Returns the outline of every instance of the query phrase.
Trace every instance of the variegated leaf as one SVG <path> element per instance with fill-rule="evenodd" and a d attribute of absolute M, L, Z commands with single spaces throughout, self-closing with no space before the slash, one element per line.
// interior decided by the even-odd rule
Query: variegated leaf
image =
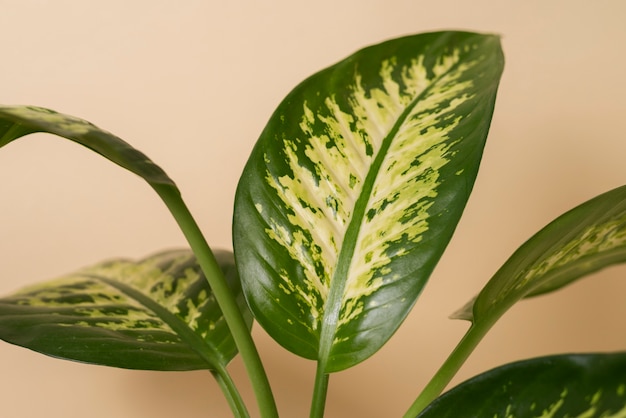
<path fill-rule="evenodd" d="M 401 38 L 367 48 L 304 81 L 285 98 L 271 118 L 254 149 L 241 177 L 236 197 L 234 224 L 235 251 L 246 296 L 258 321 L 281 345 L 302 356 L 320 361 L 325 372 L 338 371 L 358 363 L 378 350 L 402 322 L 422 289 L 451 236 L 473 186 L 489 125 L 503 62 L 498 36 L 453 32 L 440 32 Z"/>
<path fill-rule="evenodd" d="M 10 106 L 0 105 L 0 147 L 5 145 L 25 135 L 38 132 L 49 133 L 69 139 L 88 148 L 145 179 L 150 185 L 159 185 L 167 187 L 175 187 L 174 183 L 163 170 L 142 153 L 118 137 L 100 128 L 85 120 L 48 109 L 32 106 Z"/>
<path fill-rule="evenodd" d="M 56 357 L 115 367 L 152 370 L 177 370 L 214 369 L 218 365 L 223 368 L 238 352 L 221 312 L 192 252 L 187 249 L 160 253 L 139 261 L 115 260 L 99 264 L 62 278 L 28 287 L 0 300 L 0 338 L 8 342 Z M 215 255 L 234 293 L 239 296 L 240 305 L 250 325 L 252 321 L 243 299 L 232 253 L 224 251 L 216 251 Z"/>
<path fill-rule="evenodd" d="M 455 318 L 473 321 L 477 326 L 490 326 L 513 305 L 523 298 L 537 295 L 556 290 L 593 272 L 614 264 L 626 262 L 626 185 L 597 196 L 564 214 L 546 226 L 520 247 L 495 274 L 476 298 L 454 315 Z"/>
<path fill-rule="evenodd" d="M 560 355 L 533 359 L 506 365 L 484 373 L 452 389 L 436 400 L 420 414 L 417 418 L 462 418 L 469 417 L 510 418 L 554 418 L 559 417 L 598 418 L 626 418 L 626 353 L 610 354 Z"/>

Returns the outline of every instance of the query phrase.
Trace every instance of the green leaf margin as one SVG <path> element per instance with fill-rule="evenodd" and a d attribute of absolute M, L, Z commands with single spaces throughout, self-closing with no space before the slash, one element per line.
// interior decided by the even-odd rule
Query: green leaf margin
<path fill-rule="evenodd" d="M 607 354 L 603 353 L 558 355 L 542 357 L 508 364 L 483 373 L 459 385 L 442 395 L 416 417 L 420 418 L 468 418 L 472 417 L 507 418 L 555 418 L 559 417 L 598 418 L 626 418 L 626 352 Z"/>

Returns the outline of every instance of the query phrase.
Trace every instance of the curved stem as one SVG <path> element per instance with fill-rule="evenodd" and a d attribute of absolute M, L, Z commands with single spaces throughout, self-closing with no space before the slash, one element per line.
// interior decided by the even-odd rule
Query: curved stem
<path fill-rule="evenodd" d="M 312 403 L 310 413 L 310 418 L 322 418 L 324 415 L 329 379 L 329 374 L 325 373 L 322 369 L 319 361 L 318 363 L 315 379 Z"/>
<path fill-rule="evenodd" d="M 212 252 L 198 226 L 181 197 L 178 189 L 169 185 L 151 184 L 154 189 L 162 199 L 176 220 L 192 249 L 221 309 L 243 361 L 252 385 L 262 417 L 271 418 L 278 417 L 278 413 L 269 382 L 256 347 L 243 317 Z"/>
<path fill-rule="evenodd" d="M 249 414 L 241 396 L 229 373 L 223 368 L 210 371 L 216 380 L 227 400 L 233 413 L 236 418 L 249 418 Z"/>
<path fill-rule="evenodd" d="M 479 343 L 490 328 L 492 324 L 473 324 L 468 330 L 456 347 L 433 377 L 425 387 L 405 414 L 403 418 L 414 418 L 433 401 L 440 395 Z"/>

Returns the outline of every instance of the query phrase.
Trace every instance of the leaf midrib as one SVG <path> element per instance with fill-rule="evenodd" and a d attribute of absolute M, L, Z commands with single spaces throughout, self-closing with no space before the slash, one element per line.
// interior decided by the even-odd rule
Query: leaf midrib
<path fill-rule="evenodd" d="M 96 275 L 86 275 L 87 277 L 104 282 L 108 285 L 115 288 L 153 312 L 171 328 L 176 334 L 183 341 L 207 363 L 209 369 L 220 368 L 225 365 L 224 360 L 215 349 L 204 340 L 196 333 L 182 320 L 153 299 L 131 286 L 125 284 L 121 282 Z"/>
<path fill-rule="evenodd" d="M 332 348 L 339 320 L 343 297 L 351 264 L 357 244 L 361 226 L 365 215 L 366 209 L 383 162 L 400 128 L 406 121 L 413 110 L 422 99 L 427 96 L 443 77 L 456 69 L 460 65 L 460 60 L 438 76 L 407 105 L 383 140 L 363 183 L 363 187 L 354 205 L 354 211 L 346 230 L 337 261 L 336 267 L 330 282 L 330 288 L 324 308 L 324 314 L 320 334 L 320 340 L 318 352 L 318 362 L 323 370 L 326 370 L 330 352 Z"/>

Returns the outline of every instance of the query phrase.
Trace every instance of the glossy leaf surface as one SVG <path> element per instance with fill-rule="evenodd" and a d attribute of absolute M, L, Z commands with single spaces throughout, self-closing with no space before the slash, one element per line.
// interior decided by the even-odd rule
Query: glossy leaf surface
<path fill-rule="evenodd" d="M 523 298 L 537 295 L 556 290 L 588 274 L 614 264 L 626 262 L 626 185 L 597 196 L 564 214 L 549 224 L 520 247 L 496 273 L 475 299 L 453 316 L 457 318 L 470 320 L 477 324 L 492 323 L 514 304 Z"/>
<path fill-rule="evenodd" d="M 187 249 L 160 253 L 137 262 L 117 260 L 102 263 L 58 279 L 28 287 L 12 295 L 0 299 L 0 338 L 8 342 L 56 357 L 115 367 L 151 370 L 177 370 L 214 369 L 216 365 L 225 366 L 235 355 L 237 351 L 221 312 L 192 252 Z M 216 250 L 215 255 L 233 292 L 239 296 L 240 305 L 251 325 L 251 317 L 243 299 L 232 253 Z"/>
<path fill-rule="evenodd" d="M 8 106 L 0 105 L 0 148 L 18 138 L 35 132 L 49 133 L 69 139 L 88 148 L 145 179 L 148 183 L 161 185 L 174 186 L 174 182 L 169 178 L 163 170 L 142 153 L 118 137 L 100 128 L 85 120 L 48 109 L 32 106 Z"/>
<path fill-rule="evenodd" d="M 296 354 L 319 361 L 326 373 L 351 367 L 377 351 L 396 330 L 416 300 L 452 234 L 471 191 L 486 138 L 503 63 L 499 40 L 496 36 L 454 32 L 440 32 L 401 38 L 367 48 L 305 80 L 284 99 L 263 131 L 244 170 L 237 190 L 234 221 L 234 245 L 246 296 L 257 320 L 279 343 Z"/>
<path fill-rule="evenodd" d="M 554 418 L 563 417 L 596 418 L 626 418 L 626 353 L 611 354 L 563 355 L 539 358 L 510 364 L 489 371 L 459 385 L 437 399 L 417 417 L 421 418 L 460 418 L 469 417 L 510 418 Z"/>

